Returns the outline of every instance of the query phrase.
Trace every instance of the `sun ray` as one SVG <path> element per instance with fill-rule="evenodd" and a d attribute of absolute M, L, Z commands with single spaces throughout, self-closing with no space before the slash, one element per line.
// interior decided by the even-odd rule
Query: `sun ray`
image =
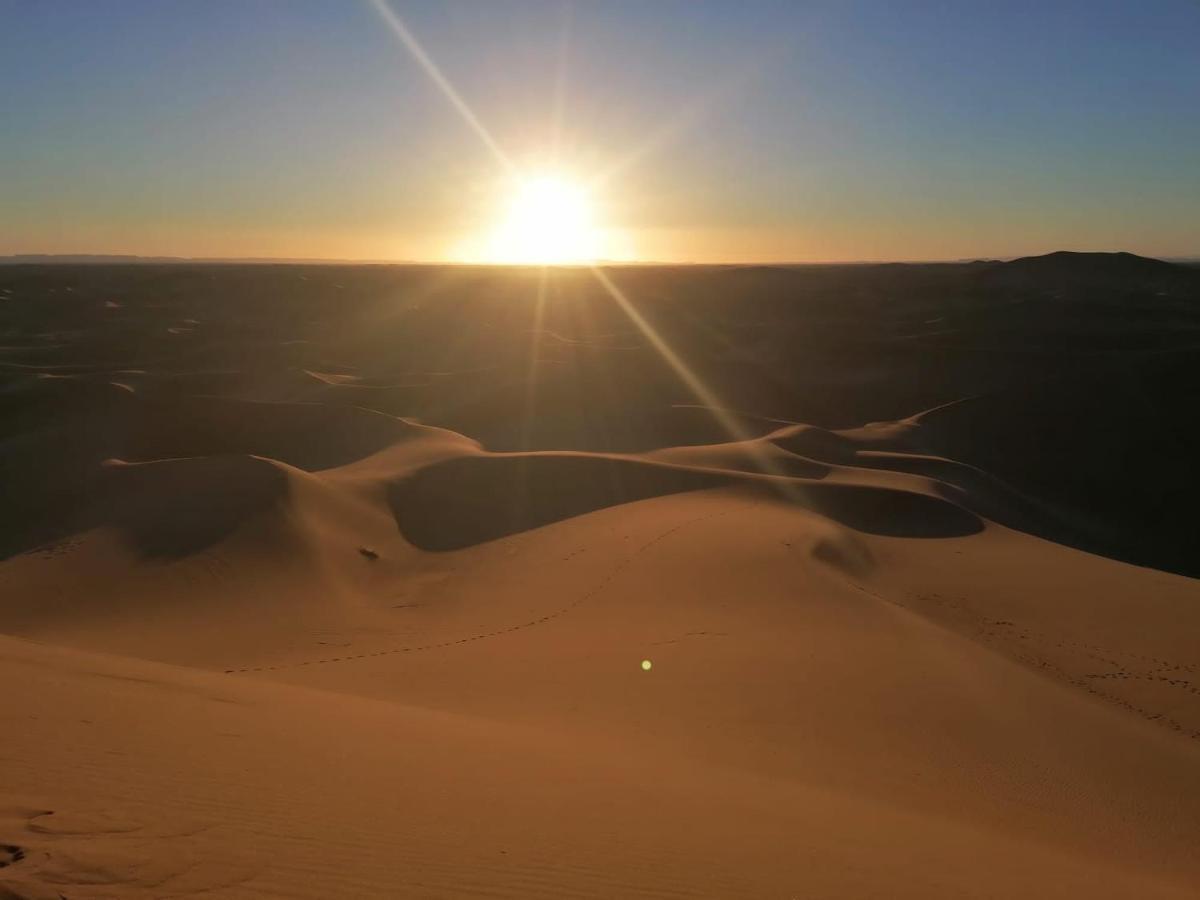
<path fill-rule="evenodd" d="M 536 396 L 540 359 L 539 354 L 543 333 L 549 274 L 548 269 L 543 266 L 539 272 L 537 292 L 535 298 L 529 350 L 529 359 L 527 367 L 520 450 L 529 450 L 532 429 L 536 407 Z"/>
<path fill-rule="evenodd" d="M 753 461 L 767 475 L 784 475 L 705 383 L 654 328 L 604 270 L 594 264 L 599 249 L 586 198 L 593 186 L 608 180 L 699 119 L 714 98 L 713 94 L 688 104 L 645 141 L 585 185 L 556 181 L 552 175 L 520 181 L 508 219 L 495 238 L 512 246 L 493 248 L 493 261 L 541 264 L 543 268 L 536 308 L 536 318 L 540 322 L 545 307 L 545 266 L 549 263 L 586 263 L 601 285 L 686 386 L 709 411 L 733 440 L 744 442 Z M 370 0 L 384 21 L 509 175 L 515 176 L 517 168 L 386 0 Z M 555 155 L 561 138 L 562 107 L 565 102 L 565 75 L 569 19 L 565 26 L 555 97 Z M 539 336 L 535 331 L 530 363 L 526 419 L 521 440 L 527 445 L 531 426 L 533 381 L 537 369 L 536 344 Z M 788 481 L 781 479 L 775 483 L 786 496 L 796 493 Z M 714 96 L 719 97 L 733 92 L 728 85 Z M 573 233 L 570 241 L 564 235 Z"/>
<path fill-rule="evenodd" d="M 370 0 L 372 5 L 399 40 L 468 125 L 472 129 L 503 168 L 510 172 L 516 171 L 514 165 L 478 117 L 424 49 L 411 31 L 385 0 Z"/>
<path fill-rule="evenodd" d="M 709 411 L 732 439 L 743 443 L 748 454 L 757 467 L 766 475 L 786 477 L 786 473 L 756 444 L 754 435 L 745 429 L 728 411 L 720 399 L 658 332 L 602 268 L 590 265 L 591 272 L 621 309 L 685 385 Z M 796 492 L 790 479 L 774 481 L 778 490 L 786 496 L 794 496 Z"/>

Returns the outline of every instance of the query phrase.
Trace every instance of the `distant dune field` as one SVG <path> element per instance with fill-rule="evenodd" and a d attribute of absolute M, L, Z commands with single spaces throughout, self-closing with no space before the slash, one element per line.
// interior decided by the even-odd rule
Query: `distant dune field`
<path fill-rule="evenodd" d="M 644 318 L 640 328 L 587 270 L 361 266 L 19 265 L 0 267 L 0 717 L 0 898 L 303 897 L 707 897 L 726 898 L 1197 897 L 1200 889 L 1200 563 L 1197 541 L 1200 367 L 1200 270 L 1120 254 L 1057 254 L 1012 262 L 941 265 L 626 268 L 607 273 Z"/>

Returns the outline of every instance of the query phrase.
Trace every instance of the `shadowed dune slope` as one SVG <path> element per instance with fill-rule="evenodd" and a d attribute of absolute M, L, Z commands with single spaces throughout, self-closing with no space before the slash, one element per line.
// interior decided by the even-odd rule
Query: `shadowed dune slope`
<path fill-rule="evenodd" d="M 452 550 L 597 509 L 650 497 L 735 483 L 754 484 L 759 492 L 779 494 L 848 527 L 868 533 L 914 537 L 941 537 L 974 533 L 982 529 L 978 518 L 946 501 L 915 492 L 891 488 L 819 484 L 773 476 L 750 480 L 742 473 L 652 463 L 629 459 L 582 455 L 535 454 L 459 457 L 430 466 L 390 485 L 389 501 L 401 532 L 414 544 L 426 550 Z"/>
<path fill-rule="evenodd" d="M 1085 548 L 1142 564 L 1198 576 L 1200 569 L 1194 538 L 1194 511 L 1200 503 L 1200 485 L 1195 476 L 1195 462 L 1200 456 L 1200 424 L 1187 411 L 1200 392 L 1200 354 L 1167 354 L 1142 361 L 1135 373 L 1119 369 L 1022 390 L 1010 390 L 943 407 L 919 417 L 909 439 L 915 445 L 970 464 L 1056 506 L 1076 522 Z"/>

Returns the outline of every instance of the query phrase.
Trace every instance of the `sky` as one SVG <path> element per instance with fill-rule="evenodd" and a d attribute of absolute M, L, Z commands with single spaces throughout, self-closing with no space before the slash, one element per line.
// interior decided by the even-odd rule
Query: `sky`
<path fill-rule="evenodd" d="M 372 0 L 104 0 L 0 0 L 0 254 L 73 253 L 480 262 L 519 180 L 550 174 L 587 187 L 589 226 L 603 236 L 602 258 L 688 262 L 954 259 L 1013 256 L 1057 250 L 1123 250 L 1163 257 L 1200 255 L 1200 2 L 1190 0 L 990 2 L 595 0 L 392 0 L 387 8 L 441 75 L 440 85 Z"/>

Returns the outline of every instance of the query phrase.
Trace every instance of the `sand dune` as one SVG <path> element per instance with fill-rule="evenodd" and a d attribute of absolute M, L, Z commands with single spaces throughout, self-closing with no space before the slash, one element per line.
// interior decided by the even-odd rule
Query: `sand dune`
<path fill-rule="evenodd" d="M 634 273 L 655 323 L 727 405 L 718 411 L 697 404 L 664 363 L 568 270 L 536 329 L 522 297 L 534 273 L 292 269 L 14 269 L 5 279 L 1 462 L 6 507 L 1 568 L 0 898 L 232 897 L 1193 897 L 1200 889 L 1200 794 L 1187 788 L 1200 776 L 1200 593 L 1188 558 L 1193 427 L 1184 420 L 1190 331 L 1163 325 L 1157 351 L 1113 333 L 1107 300 L 1078 327 L 1107 335 L 1066 369 L 1029 351 L 1028 336 L 1056 334 L 1060 312 L 1029 313 L 1024 295 L 992 298 L 1030 315 L 985 351 L 971 321 L 994 314 L 987 294 L 965 313 L 956 290 L 981 283 L 978 265 L 954 270 L 650 270 Z M 914 296 L 852 330 L 833 299 L 871 297 L 892 280 Z M 960 320 L 908 342 L 917 317 Z M 928 342 L 953 342 L 951 357 L 928 358 Z M 1015 291 L 1007 274 L 985 290 Z M 45 299 L 67 285 L 74 300 Z"/>

